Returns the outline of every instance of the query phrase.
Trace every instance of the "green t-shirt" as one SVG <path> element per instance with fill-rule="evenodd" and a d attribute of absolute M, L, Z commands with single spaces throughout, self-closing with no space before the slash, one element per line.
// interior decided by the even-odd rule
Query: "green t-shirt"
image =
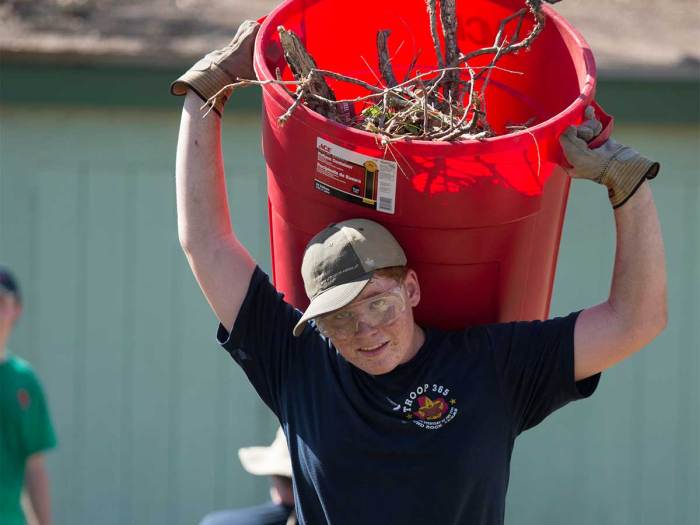
<path fill-rule="evenodd" d="M 29 363 L 10 354 L 5 361 L 0 362 L 0 523 L 6 525 L 25 524 L 20 504 L 20 497 L 24 479 L 26 459 L 34 453 L 52 448 L 56 445 L 56 439 L 49 415 L 46 401 L 38 379 Z"/>

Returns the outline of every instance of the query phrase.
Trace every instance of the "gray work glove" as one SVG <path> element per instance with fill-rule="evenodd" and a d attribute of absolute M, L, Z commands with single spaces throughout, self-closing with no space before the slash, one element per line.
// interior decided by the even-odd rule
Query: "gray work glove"
<path fill-rule="evenodd" d="M 573 167 L 572 177 L 592 180 L 607 187 L 609 198 L 614 209 L 620 207 L 632 196 L 645 180 L 654 178 L 658 173 L 660 164 L 644 157 L 632 148 L 619 144 L 612 139 L 595 149 L 590 149 L 587 143 L 597 136 L 602 131 L 602 125 L 595 117 L 594 107 L 588 106 L 585 111 L 585 122 L 577 127 L 569 126 L 560 137 L 560 143 L 568 161 Z"/>
<path fill-rule="evenodd" d="M 246 20 L 240 25 L 236 34 L 230 43 L 223 48 L 210 52 L 196 63 L 185 73 L 171 84 L 170 88 L 171 94 L 178 96 L 185 95 L 188 89 L 192 89 L 205 102 L 222 90 L 226 85 L 236 82 L 238 78 L 247 79 L 256 79 L 253 67 L 253 50 L 255 40 L 260 24 L 252 20 Z M 230 91 L 222 91 L 214 102 L 213 110 L 221 116 Z"/>

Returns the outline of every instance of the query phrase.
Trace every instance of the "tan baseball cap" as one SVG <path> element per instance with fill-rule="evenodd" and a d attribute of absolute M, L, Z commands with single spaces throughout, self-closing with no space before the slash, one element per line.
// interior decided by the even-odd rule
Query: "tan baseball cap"
<path fill-rule="evenodd" d="M 260 446 L 240 448 L 238 452 L 239 458 L 244 469 L 248 472 L 255 475 L 277 475 L 281 476 L 292 477 L 292 468 L 291 461 L 285 437 L 281 428 L 278 428 L 275 439 L 270 446 Z"/>
<path fill-rule="evenodd" d="M 292 332 L 296 336 L 301 334 L 308 320 L 341 308 L 349 303 L 359 295 L 377 269 L 406 265 L 407 261 L 404 251 L 390 232 L 380 224 L 366 219 L 351 219 L 331 225 L 313 237 L 307 246 L 304 254 L 301 271 L 307 295 L 311 301 L 308 307 Z"/>

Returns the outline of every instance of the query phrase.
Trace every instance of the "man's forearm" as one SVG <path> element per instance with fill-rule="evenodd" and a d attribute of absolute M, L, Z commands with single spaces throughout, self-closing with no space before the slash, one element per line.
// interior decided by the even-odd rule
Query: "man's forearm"
<path fill-rule="evenodd" d="M 180 241 L 185 249 L 192 249 L 199 243 L 231 235 L 232 232 L 226 195 L 223 160 L 221 149 L 221 122 L 219 117 L 213 112 L 203 118 L 204 113 L 200 108 L 203 101 L 192 92 L 188 92 L 183 109 L 177 149 L 176 174 L 178 228 Z"/>
<path fill-rule="evenodd" d="M 616 251 L 611 290 L 608 302 L 615 313 L 628 327 L 630 338 L 630 344 L 638 349 L 648 343 L 665 328 L 667 317 L 667 285 L 664 248 L 659 220 L 649 183 L 645 181 L 636 193 L 622 206 L 614 211 L 617 232 Z"/>
<path fill-rule="evenodd" d="M 50 488 L 48 474 L 45 467 L 43 456 L 41 453 L 31 456 L 27 462 L 25 474 L 25 485 L 31 504 L 39 525 L 48 525 L 52 524 L 51 517 Z"/>

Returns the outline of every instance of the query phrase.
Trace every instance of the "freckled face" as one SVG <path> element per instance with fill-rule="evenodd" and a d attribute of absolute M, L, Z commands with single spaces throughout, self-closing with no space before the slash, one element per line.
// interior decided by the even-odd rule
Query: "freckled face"
<path fill-rule="evenodd" d="M 415 272 L 410 269 L 404 280 L 401 291 L 407 306 L 396 320 L 388 324 L 372 327 L 360 321 L 356 334 L 347 338 L 331 338 L 332 342 L 339 352 L 346 360 L 367 373 L 374 375 L 388 373 L 399 365 L 407 362 L 415 356 L 424 341 L 424 334 L 421 328 L 415 325 L 412 308 L 416 306 L 420 299 L 420 290 Z M 361 301 L 383 293 L 397 286 L 397 282 L 391 278 L 378 276 L 372 279 L 357 298 L 350 303 L 349 307 Z"/>

